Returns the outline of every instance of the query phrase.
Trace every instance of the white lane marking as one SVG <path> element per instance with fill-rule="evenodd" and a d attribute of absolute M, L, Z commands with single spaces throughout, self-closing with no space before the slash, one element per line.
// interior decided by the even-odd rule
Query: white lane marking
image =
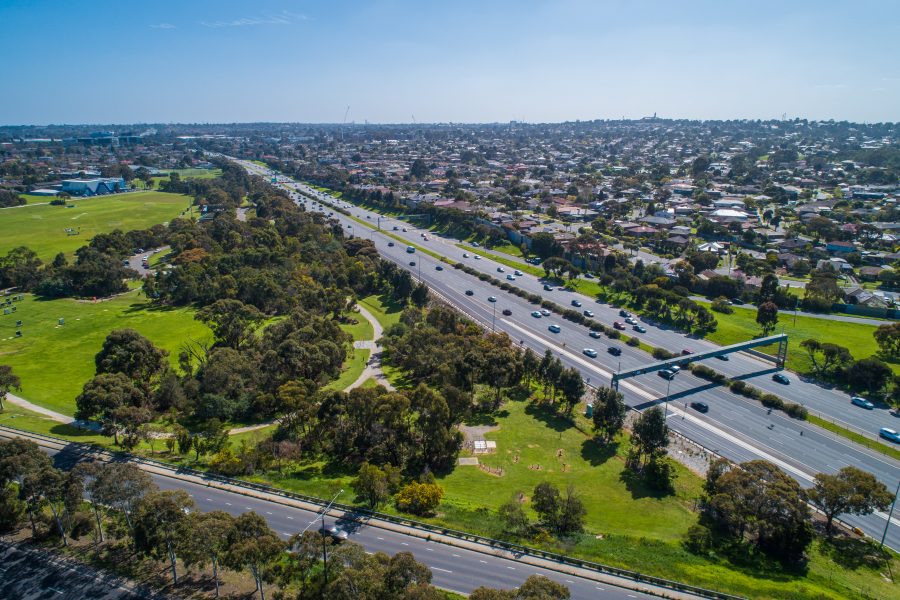
<path fill-rule="evenodd" d="M 409 544 L 405 542 L 401 542 L 401 545 L 408 546 L 409 546 Z"/>
<path fill-rule="evenodd" d="M 441 568 L 435 567 L 431 567 L 431 569 L 448 573 L 452 573 L 452 571 Z"/>
<path fill-rule="evenodd" d="M 272 512 L 268 511 L 266 511 L 266 514 L 270 515 L 274 514 Z"/>
<path fill-rule="evenodd" d="M 431 548 L 426 548 L 426 551 L 430 551 L 432 552 L 435 551 Z"/>
<path fill-rule="evenodd" d="M 226 502 L 224 503 L 228 506 L 229 506 L 233 505 L 229 502 Z"/>
<path fill-rule="evenodd" d="M 212 499 L 210 498 L 206 498 L 206 501 L 210 501 L 211 503 Z"/>
<path fill-rule="evenodd" d="M 254 510 L 250 507 L 245 507 L 246 510 Z"/>
<path fill-rule="evenodd" d="M 379 540 L 381 541 L 384 541 L 384 538 L 380 537 L 375 538 Z"/>
<path fill-rule="evenodd" d="M 516 570 L 515 567 L 507 566 L 506 568 L 510 570 Z"/>
<path fill-rule="evenodd" d="M 597 590 L 604 591 L 604 588 L 603 588 L 596 586 L 595 586 Z"/>
<path fill-rule="evenodd" d="M 459 558 L 461 556 L 457 554 L 452 554 L 453 557 Z"/>
<path fill-rule="evenodd" d="M 483 564 L 487 564 L 487 562 L 483 560 L 479 560 L 479 562 Z"/>
<path fill-rule="evenodd" d="M 293 520 L 293 517 L 289 516 L 287 516 L 287 519 L 292 520 Z"/>
<path fill-rule="evenodd" d="M 283 535 L 291 536 L 292 534 L 288 532 L 282 532 Z"/>
<path fill-rule="evenodd" d="M 565 580 L 567 584 L 568 583 L 574 583 L 574 581 L 570 580 Z"/>

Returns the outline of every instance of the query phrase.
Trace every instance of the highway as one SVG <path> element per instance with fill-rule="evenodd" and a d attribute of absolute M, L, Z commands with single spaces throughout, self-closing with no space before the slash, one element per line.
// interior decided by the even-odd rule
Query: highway
<path fill-rule="evenodd" d="M 481 552 L 397 532 L 362 522 L 326 517 L 325 524 L 330 527 L 336 523 L 348 532 L 350 540 L 360 544 L 369 552 L 381 551 L 392 555 L 398 552 L 411 552 L 418 561 L 432 569 L 434 585 L 461 593 L 468 593 L 478 587 L 509 588 L 518 587 L 530 575 L 543 575 L 568 586 L 574 600 L 649 598 L 655 597 L 635 590 L 528 564 L 496 555 L 494 550 L 487 547 Z M 199 510 L 205 511 L 220 510 L 236 515 L 253 511 L 265 518 L 273 530 L 285 540 L 309 527 L 317 530 L 322 523 L 317 513 L 263 498 L 254 497 L 193 481 L 186 477 L 174 477 L 155 470 L 149 472 L 155 484 L 162 490 L 184 490 L 190 495 Z M 60 468 L 69 468 L 84 457 L 61 444 L 42 444 L 42 449 L 54 458 L 55 465 Z M 14 433 L 0 428 L 0 439 L 16 437 Z M 691 597 L 686 594 L 669 590 L 672 597 Z"/>
<path fill-rule="evenodd" d="M 381 232 L 375 230 L 379 215 L 321 193 L 309 187 L 278 176 L 310 210 L 318 210 L 338 220 L 350 235 L 371 239 L 382 256 L 406 268 L 447 301 L 487 327 L 508 333 L 511 338 L 541 354 L 548 348 L 567 365 L 578 368 L 590 385 L 608 385 L 613 371 L 639 366 L 655 360 L 644 352 L 617 341 L 590 338 L 586 328 L 553 315 L 537 319 L 529 315 L 538 307 L 422 253 L 407 254 L 404 243 L 389 238 L 388 233 L 503 280 L 513 269 L 483 257 L 476 261 L 477 248 L 460 249 L 455 240 L 445 239 L 401 221 L 380 217 Z M 629 406 L 642 409 L 657 403 L 666 403 L 670 428 L 714 452 L 738 462 L 762 458 L 778 465 L 806 487 L 811 486 L 815 473 L 832 473 L 849 464 L 871 472 L 893 491 L 900 479 L 900 462 L 776 411 L 770 412 L 754 400 L 747 399 L 683 371 L 670 382 L 653 373 L 621 382 L 620 387 Z M 802 380 L 795 374 L 789 372 L 790 385 L 784 386 L 771 380 L 774 364 L 739 352 L 726 361 L 706 360 L 710 367 L 731 377 L 739 376 L 755 386 L 868 432 L 883 426 L 899 427 L 900 421 L 883 408 L 869 411 L 852 406 L 847 395 Z M 609 324 L 620 319 L 618 310 L 583 295 L 557 289 L 547 292 L 538 278 L 526 274 L 509 283 L 568 307 L 573 299 L 594 312 L 596 320 Z M 695 351 L 717 348 L 713 343 L 686 336 L 668 327 L 645 322 L 646 335 L 627 330 L 625 335 L 638 335 L 650 344 L 677 352 L 684 348 Z M 843 520 L 880 540 L 887 521 L 887 514 L 879 513 L 863 517 L 846 516 Z M 295 193 L 301 191 L 305 195 L 346 208 L 371 228 L 327 207 L 317 206 Z M 900 520 L 895 513 L 885 543 L 900 550 Z M 692 401 L 705 401 L 711 409 L 702 415 L 687 406 Z M 254 164 L 240 161 L 249 171 L 268 177 L 267 170 Z M 611 344 L 621 349 L 621 356 L 613 356 L 606 351 Z M 599 351 L 594 360 L 581 352 L 589 347 Z M 554 334 L 547 329 L 550 324 L 557 324 L 562 330 Z M 513 312 L 509 317 L 501 314 L 505 308 Z M 488 302 L 490 295 L 498 298 L 496 303 Z"/>

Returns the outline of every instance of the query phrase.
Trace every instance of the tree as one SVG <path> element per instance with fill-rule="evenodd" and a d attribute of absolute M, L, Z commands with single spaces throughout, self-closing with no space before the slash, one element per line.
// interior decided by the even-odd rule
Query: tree
<path fill-rule="evenodd" d="M 119 433 L 123 417 L 128 419 L 128 413 L 120 410 L 124 407 L 142 407 L 147 401 L 145 392 L 134 384 L 133 380 L 126 374 L 119 372 L 99 374 L 84 384 L 82 392 L 76 399 L 76 419 L 86 420 L 99 419 L 102 426 L 103 435 L 113 436 L 115 445 L 119 444 Z"/>
<path fill-rule="evenodd" d="M 586 388 L 580 373 L 576 368 L 568 368 L 563 370 L 559 378 L 558 387 L 562 393 L 564 402 L 566 406 L 566 414 L 571 414 L 574 408 L 580 401 L 585 392 Z"/>
<path fill-rule="evenodd" d="M 627 410 L 622 394 L 613 388 L 601 386 L 597 388 L 592 408 L 592 419 L 595 432 L 599 434 L 604 444 L 608 444 L 623 429 Z"/>
<path fill-rule="evenodd" d="M 548 482 L 541 482 L 534 488 L 531 499 L 532 507 L 542 522 L 555 530 L 560 511 L 561 499 L 559 490 L 554 486 Z"/>
<path fill-rule="evenodd" d="M 261 600 L 265 600 L 263 583 L 271 578 L 270 566 L 281 556 L 284 549 L 284 544 L 270 528 L 264 519 L 253 511 L 243 514 L 236 518 L 226 538 L 225 546 L 226 550 L 222 557 L 222 564 L 234 570 L 249 569 L 255 581 Z"/>
<path fill-rule="evenodd" d="M 526 531 L 530 525 L 528 517 L 521 503 L 515 496 L 508 501 L 500 506 L 497 511 L 498 517 L 503 524 L 505 530 L 515 535 L 518 535 Z"/>
<path fill-rule="evenodd" d="M 388 464 L 388 472 L 365 461 L 360 467 L 356 478 L 351 482 L 351 486 L 357 494 L 361 498 L 373 509 L 388 499 L 391 494 L 391 489 L 399 478 L 399 472 Z M 395 478 L 393 484 L 389 477 L 389 473 Z"/>
<path fill-rule="evenodd" d="M 532 575 L 516 590 L 514 600 L 568 600 L 571 596 L 567 587 L 546 577 L 537 575 Z"/>
<path fill-rule="evenodd" d="M 111 331 L 106 337 L 100 350 L 95 357 L 96 374 L 115 373 L 122 373 L 135 382 L 147 385 L 167 366 L 166 357 L 168 352 L 155 347 L 152 342 L 133 329 L 120 329 Z"/>
<path fill-rule="evenodd" d="M 811 362 L 817 373 L 821 376 L 826 376 L 840 369 L 853 360 L 852 356 L 847 348 L 831 343 L 823 343 L 811 338 L 801 342 L 800 346 L 806 350 Z"/>
<path fill-rule="evenodd" d="M 769 335 L 778 323 L 778 307 L 774 302 L 768 301 L 760 304 L 758 306 L 756 321 L 762 328 L 764 336 Z"/>
<path fill-rule="evenodd" d="M 186 567 L 205 565 L 209 561 L 212 566 L 216 592 L 214 596 L 219 597 L 219 585 L 218 568 L 220 556 L 226 551 L 227 537 L 234 524 L 234 517 L 222 511 L 212 511 L 206 513 L 198 512 L 190 513 L 183 524 L 183 529 L 178 535 L 178 547 L 180 555 Z"/>
<path fill-rule="evenodd" d="M 426 515 L 432 513 L 440 503 L 444 493 L 442 487 L 433 483 L 426 483 L 412 482 L 401 489 L 398 493 L 395 500 L 398 510 L 418 515 Z"/>
<path fill-rule="evenodd" d="M 221 345 L 235 349 L 239 349 L 253 334 L 257 326 L 265 319 L 265 315 L 254 306 L 246 304 L 237 299 L 220 299 L 196 312 L 195 318 L 209 326 L 212 330 L 217 343 Z"/>
<path fill-rule="evenodd" d="M 311 576 L 314 570 L 319 564 L 322 553 L 322 545 L 328 543 L 325 538 L 316 531 L 308 530 L 292 537 L 288 543 L 289 551 L 275 571 L 276 578 L 282 588 L 298 582 L 301 590 L 297 599 L 307 599 L 307 587 Z"/>
<path fill-rule="evenodd" d="M 419 282 L 413 289 L 410 295 L 410 299 L 414 305 L 420 308 L 424 307 L 428 302 L 429 287 L 423 282 Z"/>
<path fill-rule="evenodd" d="M 777 276 L 771 273 L 769 273 L 763 277 L 758 296 L 758 303 L 771 302 L 775 302 L 779 289 L 779 281 Z"/>
<path fill-rule="evenodd" d="M 132 463 L 124 462 L 104 463 L 97 471 L 95 476 L 96 480 L 91 485 L 91 495 L 103 506 L 108 506 L 120 511 L 124 515 L 130 531 L 134 529 L 132 516 L 141 500 L 156 488 L 148 474 Z"/>
<path fill-rule="evenodd" d="M 883 389 L 890 379 L 892 375 L 892 371 L 889 365 L 878 359 L 873 357 L 868 358 L 856 361 L 844 370 L 846 381 L 852 389 L 864 390 L 870 393 L 876 393 Z"/>
<path fill-rule="evenodd" d="M 809 491 L 810 500 L 823 511 L 826 517 L 826 530 L 831 533 L 834 518 L 842 514 L 865 515 L 871 514 L 875 510 L 886 510 L 894 497 L 885 485 L 877 480 L 873 475 L 852 466 L 846 466 L 834 475 L 821 473 L 816 475 L 814 487 Z"/>
<path fill-rule="evenodd" d="M 567 487 L 566 495 L 562 496 L 557 488 L 548 482 L 542 482 L 535 487 L 532 496 L 532 506 L 543 523 L 561 535 L 576 532 L 582 529 L 586 510 L 582 501 L 571 485 Z"/>
<path fill-rule="evenodd" d="M 62 521 L 62 515 L 65 508 L 70 477 L 58 469 L 48 465 L 44 465 L 39 470 L 31 470 L 24 476 L 20 491 L 21 495 L 25 497 L 35 512 L 44 502 L 49 506 L 59 534 L 64 546 L 68 546 L 68 539 L 66 533 L 66 527 Z"/>
<path fill-rule="evenodd" d="M 418 179 L 422 179 L 428 176 L 430 170 L 424 160 L 419 158 L 413 160 L 411 164 L 409 173 L 411 178 Z"/>
<path fill-rule="evenodd" d="M 895 323 L 881 325 L 876 329 L 873 335 L 882 353 L 889 357 L 895 357 L 900 356 L 900 322 L 893 322 Z M 0 367 L 0 393 L 3 390 L 2 385 L 2 367 Z"/>
<path fill-rule="evenodd" d="M 0 365 L 0 410 L 4 410 L 3 402 L 10 390 L 14 389 L 18 391 L 21 389 L 21 381 L 19 377 L 14 374 L 11 367 L 7 365 Z"/>
<path fill-rule="evenodd" d="M 640 469 L 649 462 L 665 455 L 669 443 L 668 428 L 663 411 L 660 407 L 656 406 L 641 414 L 633 426 L 631 455 L 628 462 Z"/>
<path fill-rule="evenodd" d="M 194 503 L 188 493 L 182 490 L 153 491 L 141 499 L 134 514 L 134 538 L 135 548 L 140 552 L 157 560 L 168 557 L 173 578 L 173 585 L 177 585 L 177 549 L 181 542 L 181 535 L 186 534 L 185 523 L 188 518 L 187 513 L 194 507 Z"/>
<path fill-rule="evenodd" d="M 43 452 L 37 444 L 32 441 L 18 438 L 7 441 L 0 441 L 0 488 L 5 489 L 9 483 L 17 483 L 20 497 L 27 498 L 24 492 L 25 479 L 52 467 L 50 459 L 47 454 Z M 37 508 L 33 502 L 26 502 L 33 536 L 37 536 L 35 517 Z"/>

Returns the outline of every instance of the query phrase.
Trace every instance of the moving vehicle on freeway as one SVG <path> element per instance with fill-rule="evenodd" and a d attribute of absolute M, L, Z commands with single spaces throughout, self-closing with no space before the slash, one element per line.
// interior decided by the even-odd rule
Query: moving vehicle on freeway
<path fill-rule="evenodd" d="M 408 253 L 415 253 L 416 250 L 415 247 L 411 246 L 407 246 L 406 251 Z"/>
<path fill-rule="evenodd" d="M 617 321 L 613 323 L 613 327 L 618 330 L 625 330 L 625 325 L 622 323 Z"/>
<path fill-rule="evenodd" d="M 900 433 L 893 429 L 884 427 L 880 429 L 879 434 L 882 438 L 886 439 L 895 443 L 900 443 Z"/>
<path fill-rule="evenodd" d="M 778 383 L 785 385 L 790 385 L 790 380 L 786 376 L 780 373 L 777 373 L 772 376 L 772 380 Z"/>
<path fill-rule="evenodd" d="M 583 348 L 583 353 L 587 356 L 593 358 L 597 358 L 598 354 L 596 350 L 592 348 L 585 348 L 584 350 Z"/>
<path fill-rule="evenodd" d="M 633 330 L 639 333 L 646 333 L 647 329 L 642 326 L 638 324 L 634 324 L 633 326 Z"/>
<path fill-rule="evenodd" d="M 690 406 L 697 411 L 703 413 L 707 413 L 709 410 L 709 406 L 705 402 L 695 401 L 691 402 Z"/>
<path fill-rule="evenodd" d="M 553 286 L 552 286 L 548 284 L 544 284 L 542 288 L 546 291 L 553 291 Z"/>
<path fill-rule="evenodd" d="M 621 349 L 615 346 L 611 346 L 607 349 L 608 353 L 614 356 L 618 356 L 621 355 Z"/>
<path fill-rule="evenodd" d="M 590 310 L 584 310 L 583 313 L 583 315 L 587 317 L 592 318 L 594 317 L 594 313 Z"/>
<path fill-rule="evenodd" d="M 547 309 L 541 309 L 541 311 L 540 311 L 542 315 L 548 317 L 551 315 L 551 311 L 550 311 Z"/>
<path fill-rule="evenodd" d="M 600 331 L 592 330 L 591 330 L 589 334 L 591 338 L 599 339 L 602 335 Z"/>
<path fill-rule="evenodd" d="M 389 242 L 388 245 L 390 247 L 394 247 L 395 245 L 395 243 L 393 242 Z"/>
<path fill-rule="evenodd" d="M 494 296 L 489 296 L 488 299 L 489 302 L 493 303 L 497 302 L 497 298 Z"/>
<path fill-rule="evenodd" d="M 864 408 L 868 410 L 873 410 L 875 407 L 873 403 L 862 397 L 858 396 L 852 396 L 851 399 L 851 404 Z"/>
<path fill-rule="evenodd" d="M 440 265 L 436 265 L 435 269 L 438 271 L 443 271 L 444 267 Z"/>
<path fill-rule="evenodd" d="M 676 376 L 676 372 L 670 369 L 663 369 L 658 371 L 658 375 L 663 378 L 671 381 Z"/>
<path fill-rule="evenodd" d="M 504 309 L 501 313 L 505 316 L 510 316 L 512 315 L 512 311 L 509 309 Z"/>
<path fill-rule="evenodd" d="M 580 300 L 574 299 L 571 301 L 571 305 L 575 307 L 581 307 L 582 305 L 583 304 L 579 301 Z"/>
<path fill-rule="evenodd" d="M 531 314 L 532 317 L 537 318 L 541 318 L 542 315 L 540 311 L 532 311 Z"/>
<path fill-rule="evenodd" d="M 561 329 L 558 325 L 554 324 L 553 324 L 548 327 L 548 330 L 554 333 L 558 333 L 562 330 Z"/>

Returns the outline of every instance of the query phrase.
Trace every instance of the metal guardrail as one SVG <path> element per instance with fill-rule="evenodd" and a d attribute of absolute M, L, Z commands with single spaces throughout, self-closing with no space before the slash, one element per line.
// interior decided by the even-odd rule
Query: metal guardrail
<path fill-rule="evenodd" d="M 358 521 L 360 517 L 375 519 L 435 534 L 475 543 L 519 555 L 525 555 L 552 561 L 559 564 L 593 571 L 659 587 L 693 594 L 700 597 L 727 600 L 741 600 L 741 597 L 594 562 L 465 532 L 341 503 L 333 503 L 332 507 L 350 515 L 352 519 Z M 266 485 L 233 478 L 186 467 L 179 467 L 157 460 L 137 456 L 124 452 L 112 452 L 92 445 L 75 442 L 54 436 L 32 432 L 8 425 L 0 425 L 0 430 L 5 429 L 33 438 L 76 447 L 76 453 L 84 455 L 105 455 L 113 459 L 124 456 L 141 463 L 148 463 L 173 472 L 216 482 L 317 505 L 324 508 L 329 501 L 314 496 L 283 490 Z"/>

